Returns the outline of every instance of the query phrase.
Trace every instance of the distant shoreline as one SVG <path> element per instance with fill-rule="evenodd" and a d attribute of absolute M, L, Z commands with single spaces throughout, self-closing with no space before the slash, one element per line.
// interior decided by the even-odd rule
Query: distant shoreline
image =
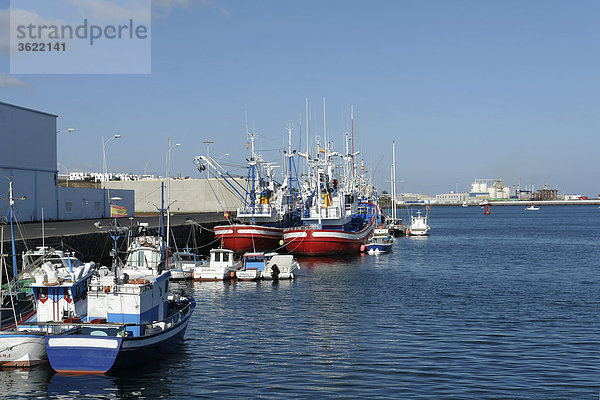
<path fill-rule="evenodd" d="M 600 205 L 600 199 L 591 199 L 587 200 L 543 200 L 538 201 L 524 200 L 499 200 L 481 201 L 481 203 L 467 205 L 470 207 L 478 207 L 487 204 L 491 206 L 530 206 L 533 202 L 536 206 L 549 205 L 547 206 L 562 205 Z M 399 203 L 397 207 L 424 207 L 428 205 L 432 207 L 462 207 L 462 203 L 443 204 L 445 203 L 427 203 Z"/>

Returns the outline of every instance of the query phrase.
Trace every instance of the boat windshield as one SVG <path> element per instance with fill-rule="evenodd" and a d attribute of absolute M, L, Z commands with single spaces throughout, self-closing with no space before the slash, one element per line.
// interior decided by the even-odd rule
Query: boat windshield
<path fill-rule="evenodd" d="M 159 252 L 144 248 L 131 252 L 128 256 L 127 263 L 130 267 L 157 268 L 161 261 L 161 256 Z"/>

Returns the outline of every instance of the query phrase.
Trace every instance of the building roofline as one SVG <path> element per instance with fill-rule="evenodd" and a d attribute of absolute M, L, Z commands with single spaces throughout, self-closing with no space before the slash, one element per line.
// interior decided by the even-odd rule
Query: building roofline
<path fill-rule="evenodd" d="M 53 117 L 58 118 L 58 115 L 56 115 L 49 113 L 20 106 L 8 103 L 2 102 L 0 102 L 0 105 L 8 106 L 11 107 L 27 111 L 38 113 L 44 115 L 51 116 Z"/>

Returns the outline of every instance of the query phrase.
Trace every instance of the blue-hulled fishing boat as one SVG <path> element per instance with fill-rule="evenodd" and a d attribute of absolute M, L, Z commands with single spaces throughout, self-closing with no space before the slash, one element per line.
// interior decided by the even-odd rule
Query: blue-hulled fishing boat
<path fill-rule="evenodd" d="M 182 295 L 169 295 L 169 272 L 164 270 L 164 245 L 161 237 L 151 236 L 139 236 L 129 246 L 127 259 L 123 267 L 117 268 L 117 259 L 112 272 L 103 266 L 89 284 L 87 317 L 71 335 L 51 335 L 46 337 L 46 348 L 51 367 L 58 372 L 79 373 L 106 373 L 143 363 L 148 360 L 160 357 L 182 341 L 191 315 L 195 307 L 195 299 Z"/>
<path fill-rule="evenodd" d="M 392 246 L 394 241 L 394 237 L 390 234 L 388 228 L 382 226 L 375 229 L 373 234 L 365 245 L 363 250 L 369 254 L 378 254 L 387 253 L 392 251 Z"/>

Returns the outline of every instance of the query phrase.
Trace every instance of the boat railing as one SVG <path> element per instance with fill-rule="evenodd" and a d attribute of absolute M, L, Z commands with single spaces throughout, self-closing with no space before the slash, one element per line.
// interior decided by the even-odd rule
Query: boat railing
<path fill-rule="evenodd" d="M 165 319 L 160 321 L 153 322 L 149 324 L 145 324 L 144 328 L 145 332 L 144 334 L 147 335 L 163 330 L 167 329 L 180 322 L 183 318 L 189 311 L 192 305 L 193 304 L 189 303 L 177 312 Z"/>
<path fill-rule="evenodd" d="M 272 214 L 272 206 L 269 204 L 260 204 L 262 205 L 257 205 L 253 207 L 250 206 L 240 207 L 237 210 L 237 217 L 270 217 Z"/>
<path fill-rule="evenodd" d="M 167 329 L 183 320 L 184 316 L 189 313 L 192 306 L 191 302 L 164 320 L 141 324 L 118 322 L 107 322 L 103 320 L 99 322 L 81 321 L 66 321 L 58 322 L 54 321 L 42 322 L 29 322 L 21 324 L 21 328 L 37 328 L 34 330 L 53 334 L 66 333 L 69 331 L 76 333 L 83 328 L 120 328 L 119 332 L 126 336 L 128 335 L 126 328 L 139 327 L 145 328 L 143 336 L 158 332 L 158 331 Z"/>
<path fill-rule="evenodd" d="M 342 217 L 339 206 L 332 206 L 328 207 L 322 206 L 320 209 L 322 219 L 336 219 Z M 319 219 L 319 208 L 311 208 L 309 218 L 312 219 Z"/>

